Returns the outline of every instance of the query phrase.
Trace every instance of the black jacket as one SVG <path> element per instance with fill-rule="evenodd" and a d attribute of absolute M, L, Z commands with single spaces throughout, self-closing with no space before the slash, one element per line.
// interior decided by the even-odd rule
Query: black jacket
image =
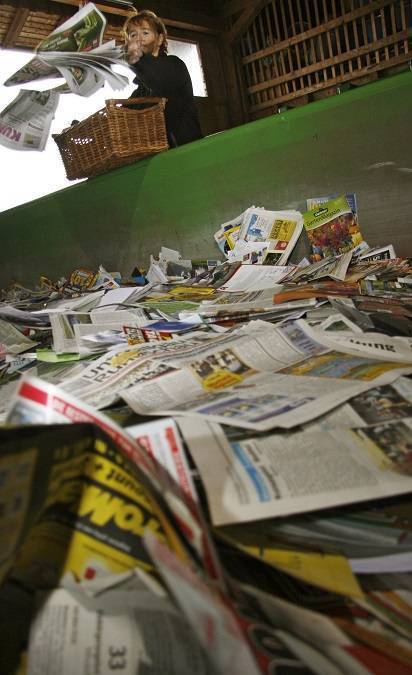
<path fill-rule="evenodd" d="M 132 68 L 136 74 L 134 81 L 140 86 L 133 92 L 132 97 L 152 96 L 157 97 L 164 97 L 168 99 L 165 110 L 165 117 L 169 143 L 173 147 L 193 141 L 203 137 L 200 127 L 197 110 L 194 99 L 191 79 L 185 63 L 178 57 L 165 55 L 155 57 L 145 54 Z"/>

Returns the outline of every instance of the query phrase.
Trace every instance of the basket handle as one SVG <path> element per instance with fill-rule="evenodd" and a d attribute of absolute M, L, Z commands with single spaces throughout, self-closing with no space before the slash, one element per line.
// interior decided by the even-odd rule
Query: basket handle
<path fill-rule="evenodd" d="M 105 101 L 107 109 L 111 109 L 115 108 L 118 104 L 122 104 L 123 106 L 127 107 L 127 103 L 133 105 L 143 103 L 153 103 L 158 105 L 160 104 L 161 108 L 164 109 L 168 98 L 152 97 L 132 97 L 134 98 L 122 99 L 109 99 Z"/>

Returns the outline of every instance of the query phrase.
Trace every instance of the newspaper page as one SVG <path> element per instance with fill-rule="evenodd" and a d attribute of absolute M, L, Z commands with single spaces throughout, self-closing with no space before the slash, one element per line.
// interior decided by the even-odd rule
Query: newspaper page
<path fill-rule="evenodd" d="M 0 144 L 10 149 L 44 151 L 49 135 L 50 129 L 59 100 L 59 95 L 56 91 L 50 90 L 45 91 L 21 90 L 18 95 L 0 114 Z"/>
<path fill-rule="evenodd" d="M 251 207 L 244 212 L 238 240 L 247 242 L 253 249 L 253 244 L 259 244 L 259 254 L 255 261 L 268 265 L 285 265 L 303 229 L 303 218 L 301 213 L 295 210 L 269 211 L 263 208 Z M 236 257 L 237 249 L 235 244 L 231 258 Z M 264 241 L 266 245 L 264 249 L 260 246 Z M 251 262 L 255 262 L 252 257 Z"/>
<path fill-rule="evenodd" d="M 238 333 L 237 338 L 228 336 L 218 349 L 207 347 L 198 350 L 196 357 L 185 355 L 168 361 L 176 368 L 151 381 L 141 382 L 119 392 L 121 396 L 135 412 L 144 415 L 156 414 L 202 416 L 225 424 L 264 431 L 278 427 L 287 428 L 308 422 L 367 389 L 392 382 L 401 375 L 412 371 L 411 366 L 394 361 L 380 361 L 366 357 L 325 350 L 318 343 L 310 339 L 300 327 L 293 323 L 278 327 L 262 322 L 252 322 Z M 242 332 L 253 331 L 253 338 L 243 342 L 238 339 Z"/>
<path fill-rule="evenodd" d="M 380 260 L 395 259 L 396 257 L 395 251 L 393 245 L 386 245 L 388 246 L 379 247 L 368 250 L 366 252 L 359 256 L 359 259 L 363 261 L 371 261 Z"/>
<path fill-rule="evenodd" d="M 347 403 L 337 408 L 331 412 L 319 418 L 312 424 L 306 425 L 305 430 L 333 429 L 341 427 L 350 428 L 377 425 L 390 421 L 394 421 L 412 417 L 412 379 L 405 377 L 401 377 L 391 384 L 374 387 L 354 397 Z"/>
<path fill-rule="evenodd" d="M 128 84 L 127 78 L 113 71 L 110 66 L 115 63 L 126 65 L 123 56 L 122 48 L 116 47 L 114 41 L 100 46 L 106 24 L 105 16 L 91 3 L 87 3 L 70 19 L 57 28 L 37 46 L 37 55 L 28 63 L 6 80 L 4 86 L 12 86 L 46 78 L 63 76 L 66 81 L 65 87 L 53 90 L 37 91 L 21 90 L 17 97 L 0 114 L 0 143 L 9 149 L 43 151 L 46 145 L 54 115 L 59 99 L 59 91 L 69 90 L 78 95 L 90 96 L 103 86 L 106 79 L 114 89 L 119 89 Z"/>
<path fill-rule="evenodd" d="M 73 353 L 78 353 L 79 350 L 74 329 L 75 324 L 80 324 L 91 325 L 91 317 L 89 313 L 73 312 L 59 312 L 50 314 L 50 320 L 53 337 L 53 347 L 56 354 Z"/>
<path fill-rule="evenodd" d="M 175 421 L 171 418 L 165 418 L 145 424 L 139 424 L 127 427 L 126 430 L 143 448 L 161 464 L 181 487 L 194 501 L 198 501 L 198 498 L 188 463 L 180 438 L 179 432 Z"/>
<path fill-rule="evenodd" d="M 77 584 L 73 589 L 59 588 L 46 595 L 37 593 L 37 609 L 30 631 L 28 653 L 28 675 L 112 675 L 117 672 L 127 675 L 146 672 L 152 675 L 213 675 L 207 656 L 185 618 L 163 592 L 163 596 L 156 595 L 149 587 L 137 582 L 135 574 L 133 584 L 120 584 L 112 577 L 114 587 L 91 597 L 87 584 Z"/>
<path fill-rule="evenodd" d="M 347 353 L 359 354 L 371 357 L 378 360 L 389 360 L 399 362 L 405 366 L 412 363 L 412 347 L 410 342 L 406 339 L 402 337 L 393 337 L 380 333 L 374 332 L 328 331 L 323 330 L 316 326 L 311 326 L 304 319 L 300 319 L 299 324 L 308 335 L 314 340 L 332 349 L 343 351 Z"/>
<path fill-rule="evenodd" d="M 80 355 L 84 356 L 94 354 L 100 354 L 108 349 L 118 345 L 127 343 L 127 339 L 122 327 L 120 329 L 118 323 L 96 324 L 91 324 L 76 324 L 73 326 L 76 342 L 76 352 Z"/>
<path fill-rule="evenodd" d="M 220 305 L 239 306 L 237 305 L 253 306 L 256 304 L 259 306 L 273 306 L 273 293 L 270 288 L 257 291 L 240 291 L 227 293 L 218 289 L 219 292 L 212 299 L 205 299 L 200 302 L 198 310 L 201 310 L 209 306 Z"/>
<path fill-rule="evenodd" d="M 62 382 L 62 387 L 67 391 L 97 406 L 102 407 L 118 397 L 120 391 L 141 381 L 148 381 L 159 378 L 162 373 L 173 372 L 179 370 L 178 365 L 172 365 L 180 354 L 188 359 L 197 355 L 200 350 L 210 349 L 211 345 L 218 346 L 227 342 L 227 338 L 211 334 L 207 335 L 200 333 L 188 337 L 184 336 L 163 342 L 153 342 L 114 348 L 92 363 L 83 373 L 83 377 L 70 378 Z"/>
<path fill-rule="evenodd" d="M 114 40 L 101 45 L 106 23 L 106 19 L 93 3 L 87 3 L 72 17 L 57 28 L 38 45 L 35 57 L 5 81 L 4 86 L 23 84 L 31 81 L 53 77 L 63 77 L 67 83 L 61 88 L 47 92 L 30 92 L 40 98 L 48 95 L 58 102 L 58 91 L 70 91 L 75 94 L 88 97 L 101 88 L 106 80 L 113 89 L 123 89 L 128 83 L 127 77 L 113 71 L 111 66 L 117 63 L 127 67 L 122 47 L 116 47 Z M 25 91 L 21 91 L 16 100 L 2 114 L 7 116 L 2 122 L 4 129 L 0 135 L 0 143 L 4 135 L 9 141 L 7 147 L 18 149 L 29 149 L 42 150 L 46 142 L 54 111 L 44 110 L 41 118 L 38 108 Z M 19 145 L 11 142 L 24 135 L 30 140 L 31 126 L 38 129 L 40 124 L 41 134 L 38 130 L 34 138 L 41 138 L 43 143 Z M 20 108 L 25 101 L 24 121 L 13 108 Z M 13 118 L 9 118 L 13 112 Z"/>
<path fill-rule="evenodd" d="M 224 291 L 232 293 L 237 292 L 250 292 L 259 291 L 267 289 L 275 289 L 280 290 L 281 286 L 281 280 L 287 273 L 291 271 L 292 267 L 276 265 L 277 266 L 264 265 L 254 266 L 256 265 L 242 264 L 235 272 L 229 280 L 219 288 L 219 292 Z"/>
<path fill-rule="evenodd" d="M 277 326 L 255 320 L 235 333 L 208 339 L 195 337 L 185 340 L 114 348 L 95 361 L 77 376 L 63 381 L 61 385 L 66 392 L 79 397 L 89 405 L 103 408 L 121 397 L 139 414 L 148 415 L 207 415 L 220 422 L 258 430 L 268 430 L 278 425 L 286 428 L 307 422 L 371 387 L 389 383 L 405 372 L 412 372 L 412 365 L 394 361 L 384 361 L 332 351 L 309 337 L 302 326 L 292 323 Z"/>
<path fill-rule="evenodd" d="M 0 425 L 4 425 L 6 419 L 9 411 L 10 406 L 10 402 L 16 392 L 19 385 L 19 381 L 14 379 L 7 382 L 4 382 L 0 388 Z"/>
<path fill-rule="evenodd" d="M 48 316 L 36 315 L 35 313 L 19 309 L 9 304 L 0 304 L 0 318 L 15 324 L 33 327 L 44 327 L 49 325 L 49 321 Z"/>
<path fill-rule="evenodd" d="M 224 525 L 289 515 L 409 493 L 412 489 L 412 472 L 408 476 L 408 469 L 412 464 L 409 440 L 412 429 L 412 420 L 402 422 L 403 428 L 399 431 L 399 423 L 387 423 L 384 438 L 380 438 L 376 428 L 355 431 L 342 429 L 331 432 L 298 432 L 292 435 L 273 434 L 262 438 L 253 438 L 237 442 L 229 442 L 220 426 L 185 417 L 177 422 L 200 474 L 207 494 L 213 525 Z"/>
<path fill-rule="evenodd" d="M 193 325 L 206 325 L 216 332 L 232 331 L 235 325 L 241 326 L 250 321 L 263 320 L 270 323 L 284 324 L 305 316 L 309 310 L 317 304 L 317 299 L 313 299 L 293 301 L 276 305 L 271 305 L 269 300 L 262 299 L 261 304 L 229 303 L 206 305 L 193 312 L 185 311 L 179 314 L 181 320 Z"/>
<path fill-rule="evenodd" d="M 233 250 L 228 252 L 227 257 L 230 262 L 240 262 L 246 264 L 261 264 L 267 252 L 268 246 L 268 242 L 264 241 L 247 241 L 243 239 L 237 239 Z"/>
<path fill-rule="evenodd" d="M 285 544 L 281 539 L 282 533 L 277 530 L 277 536 L 274 536 L 275 524 L 284 522 L 272 520 L 270 526 L 264 521 L 228 526 L 217 530 L 216 535 L 231 546 L 255 558 L 272 570 L 284 572 L 291 577 L 332 593 L 341 595 L 347 598 L 363 597 L 363 592 L 360 585 L 353 572 L 351 564 L 346 557 L 330 547 L 329 550 L 315 548 L 315 542 L 311 540 L 309 548 L 304 547 L 303 541 L 289 541 Z M 296 521 L 296 517 L 287 521 Z"/>
<path fill-rule="evenodd" d="M 128 79 L 124 76 L 111 70 L 111 66 L 116 63 L 128 67 L 124 60 L 122 47 L 116 47 L 114 41 L 112 41 L 95 49 L 85 52 L 38 52 L 38 58 L 56 69 L 65 80 L 72 93 L 87 97 L 90 96 L 103 86 L 105 79 L 114 90 L 123 89 L 128 83 Z"/>
<path fill-rule="evenodd" d="M 227 256 L 229 252 L 233 250 L 235 244 L 238 239 L 245 211 L 241 213 L 241 214 L 233 219 L 222 224 L 219 229 L 214 235 L 214 238 L 221 252 L 222 253 Z"/>
<path fill-rule="evenodd" d="M 179 318 L 184 321 L 196 316 L 201 317 L 207 322 L 208 318 L 233 312 L 245 313 L 249 313 L 252 321 L 254 312 L 265 311 L 272 311 L 279 310 L 280 315 L 286 311 L 314 307 L 318 304 L 315 298 L 293 301 L 289 303 L 282 303 L 282 307 L 273 304 L 273 289 L 265 289 L 265 290 L 250 292 L 225 292 L 219 293 L 218 297 L 212 301 L 204 301 L 193 311 L 187 310 L 179 313 Z M 272 267 L 269 269 L 276 269 Z"/>
<path fill-rule="evenodd" d="M 129 310 L 122 309 L 118 309 L 111 307 L 104 306 L 92 310 L 90 313 L 92 323 L 96 325 L 110 323 L 117 323 L 118 328 L 122 327 L 129 324 L 131 325 L 136 324 L 137 327 L 145 326 L 149 320 L 148 314 L 146 310 L 142 308 L 135 308 L 131 306 Z"/>
<path fill-rule="evenodd" d="M 199 641 L 210 656 L 215 672 L 221 675 L 239 675 L 244 673 L 248 675 L 258 675 L 262 672 L 257 665 L 247 642 L 232 612 L 227 599 L 223 600 L 213 587 L 200 577 L 191 567 L 183 564 L 166 546 L 159 544 L 149 533 L 145 539 L 146 545 L 171 593 L 184 613 Z"/>
<path fill-rule="evenodd" d="M 298 329 L 293 339 L 287 326 L 282 332 L 266 322 L 254 322 L 253 336 L 245 331 L 201 342 L 192 338 L 184 343 L 172 341 L 152 348 L 158 352 L 150 358 L 148 350 L 130 349 L 129 360 L 124 359 L 128 351 L 113 351 L 96 362 L 79 377 L 62 383 L 63 388 L 102 408 L 110 396 L 122 396 L 140 415 L 158 412 L 177 404 L 190 402 L 200 395 L 212 393 L 239 384 L 264 372 L 277 370 L 286 363 L 294 363 L 317 350 L 324 351 L 323 347 L 311 341 Z"/>
<path fill-rule="evenodd" d="M 186 403 L 169 403 L 170 407 L 162 408 L 161 403 L 166 406 L 168 392 L 162 389 L 160 382 L 155 393 L 152 388 L 150 392 L 143 385 L 140 390 L 142 395 L 146 397 L 143 402 L 139 399 L 137 387 L 122 393 L 122 397 L 137 412 L 145 410 L 145 414 L 184 416 L 205 419 L 227 425 L 261 432 L 277 428 L 289 429 L 298 425 L 310 422 L 368 388 L 370 385 L 346 382 L 337 380 L 316 382 L 316 387 L 312 378 L 281 376 L 273 373 L 271 376 L 257 378 L 248 384 L 235 386 L 228 392 L 217 392 L 203 395 Z M 154 399 L 148 399 L 151 393 Z"/>
<path fill-rule="evenodd" d="M 222 224 L 214 236 L 216 242 L 220 250 L 231 262 L 238 261 L 270 265 L 285 265 L 303 229 L 303 219 L 301 213 L 295 210 L 269 211 L 261 207 L 251 206 L 235 218 Z"/>
<path fill-rule="evenodd" d="M 53 385 L 41 379 L 27 376 L 19 381 L 17 390 L 10 404 L 7 421 L 10 424 L 55 424 L 85 422 L 94 424 L 99 427 L 113 439 L 131 459 L 148 472 L 153 471 L 153 466 L 149 456 L 147 456 L 124 430 L 110 419 L 72 397 Z"/>
<path fill-rule="evenodd" d="M 104 294 L 104 290 L 89 292 L 83 292 L 79 297 L 69 298 L 63 298 L 55 300 L 50 300 L 47 304 L 46 308 L 36 311 L 34 315 L 38 316 L 45 315 L 47 318 L 50 313 L 56 312 L 73 311 L 91 311 L 96 306 L 100 299 Z"/>
<path fill-rule="evenodd" d="M 332 279 L 340 281 L 344 281 L 346 277 L 347 271 L 351 262 L 353 254 L 353 251 L 349 251 L 333 258 L 328 264 L 321 267 L 318 272 L 311 276 L 311 280 L 320 279 L 325 277 L 329 277 Z"/>
<path fill-rule="evenodd" d="M 296 283 L 299 281 L 308 281 L 323 275 L 323 270 L 334 268 L 336 264 L 336 256 L 331 255 L 303 266 L 299 265 L 292 268 L 289 274 L 285 277 L 284 281 Z"/>
<path fill-rule="evenodd" d="M 223 600 L 214 593 L 213 589 L 173 556 L 171 552 L 148 535 L 145 540 L 172 594 L 188 619 L 200 642 L 210 655 L 216 673 L 224 675 L 257 674 L 271 675 L 284 665 L 289 670 L 297 675 L 324 674 L 333 675 L 366 675 L 367 670 L 341 670 L 317 643 L 316 648 L 312 644 L 322 637 L 337 646 L 350 644 L 350 640 L 326 618 L 275 598 L 272 609 L 269 596 L 263 594 L 269 607 L 263 611 L 263 604 L 245 587 L 230 580 L 228 594 Z M 309 639 L 301 629 L 310 621 Z M 274 617 L 279 607 L 279 618 Z"/>
<path fill-rule="evenodd" d="M 31 348 L 33 348 L 39 343 L 26 336 L 11 323 L 0 319 L 0 357 L 3 353 L 16 355 L 26 351 Z"/>
<path fill-rule="evenodd" d="M 170 373 L 178 373 L 179 368 L 168 363 L 168 357 L 180 353 L 191 353 L 196 354 L 198 349 L 209 342 L 220 338 L 205 337 L 202 334 L 188 338 L 175 339 L 164 342 L 153 342 L 128 346 L 121 346 L 110 350 L 85 369 L 82 374 L 74 378 L 68 378 L 61 383 L 62 388 L 73 395 L 98 408 L 103 408 L 119 399 L 120 392 L 140 382 L 150 382 L 158 379 L 163 375 Z"/>
<path fill-rule="evenodd" d="M 57 66 L 56 67 L 59 73 L 65 80 L 67 85 L 72 93 L 83 96 L 88 97 L 92 95 L 104 85 L 104 79 L 98 71 L 89 67 L 87 68 L 71 65 L 68 68 L 65 64 Z"/>
<path fill-rule="evenodd" d="M 253 619 L 270 628 L 273 641 L 275 637 L 283 643 L 315 673 L 322 675 L 369 675 L 372 671 L 363 666 L 362 660 L 356 658 L 356 653 L 352 653 L 352 648 L 354 644 L 349 636 L 327 616 L 315 611 L 306 609 L 246 584 L 232 584 L 231 588 L 235 604 L 241 607 L 244 613 L 249 608 Z M 258 647 L 262 647 L 259 642 L 259 632 L 250 631 Z"/>

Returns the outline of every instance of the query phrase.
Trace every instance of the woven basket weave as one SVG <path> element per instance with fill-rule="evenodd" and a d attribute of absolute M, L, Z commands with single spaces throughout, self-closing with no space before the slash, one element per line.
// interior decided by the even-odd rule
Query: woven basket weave
<path fill-rule="evenodd" d="M 140 98 L 120 99 L 107 100 L 104 108 L 59 134 L 53 137 L 57 144 L 65 167 L 68 180 L 91 177 L 167 149 L 168 145 L 164 116 L 165 99 L 144 97 Z M 152 103 L 154 105 L 140 109 L 127 108 L 131 104 L 142 104 L 146 105 Z"/>

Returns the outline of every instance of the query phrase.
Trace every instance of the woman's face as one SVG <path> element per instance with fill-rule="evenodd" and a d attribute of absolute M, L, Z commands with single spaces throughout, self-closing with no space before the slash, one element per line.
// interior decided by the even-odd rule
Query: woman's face
<path fill-rule="evenodd" d="M 128 62 L 132 64 L 137 62 L 143 54 L 150 54 L 154 56 L 158 56 L 160 46 L 163 42 L 163 35 L 156 32 L 145 19 L 138 23 L 130 25 L 128 33 L 127 52 Z"/>

